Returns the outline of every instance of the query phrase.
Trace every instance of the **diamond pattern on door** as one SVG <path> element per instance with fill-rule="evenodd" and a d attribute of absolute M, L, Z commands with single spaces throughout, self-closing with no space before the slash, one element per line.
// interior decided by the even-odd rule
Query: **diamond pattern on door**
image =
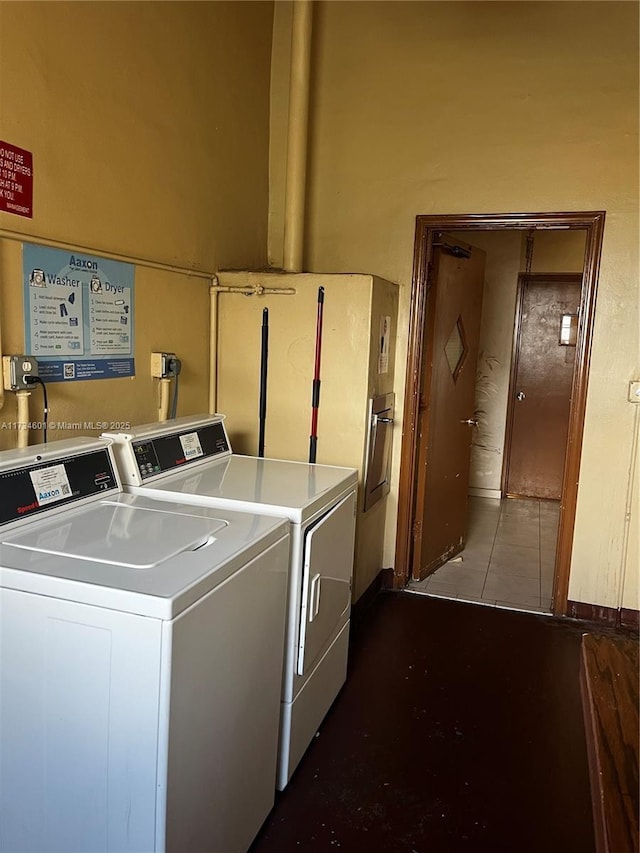
<path fill-rule="evenodd" d="M 463 321 L 461 316 L 459 316 L 449 336 L 445 345 L 445 353 L 454 382 L 455 382 L 466 360 L 469 350 L 466 339 Z"/>

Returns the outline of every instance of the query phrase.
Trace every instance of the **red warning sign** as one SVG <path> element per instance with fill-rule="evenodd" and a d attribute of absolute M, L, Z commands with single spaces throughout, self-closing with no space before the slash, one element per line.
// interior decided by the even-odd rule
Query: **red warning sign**
<path fill-rule="evenodd" d="M 33 214 L 33 158 L 32 153 L 0 140 L 0 210 L 27 217 L 32 218 Z"/>

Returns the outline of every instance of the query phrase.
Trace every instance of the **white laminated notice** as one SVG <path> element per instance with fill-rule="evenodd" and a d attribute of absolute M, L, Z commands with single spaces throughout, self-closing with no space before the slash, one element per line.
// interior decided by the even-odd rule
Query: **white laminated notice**
<path fill-rule="evenodd" d="M 186 461 L 187 460 L 203 456 L 203 452 L 197 432 L 186 434 L 180 436 L 180 440 L 184 453 Z"/>
<path fill-rule="evenodd" d="M 378 374 L 386 374 L 389 370 L 389 354 L 391 322 L 391 317 L 388 315 L 382 315 L 380 318 L 380 331 L 378 355 Z"/>
<path fill-rule="evenodd" d="M 38 505 L 43 506 L 63 499 L 71 495 L 71 490 L 64 464 L 60 464 L 29 472 L 35 492 Z"/>

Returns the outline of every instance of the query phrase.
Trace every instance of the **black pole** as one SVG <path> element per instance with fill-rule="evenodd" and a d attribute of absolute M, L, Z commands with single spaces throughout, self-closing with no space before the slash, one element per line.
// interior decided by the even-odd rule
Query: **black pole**
<path fill-rule="evenodd" d="M 321 352 L 324 294 L 324 288 L 320 286 L 318 290 L 317 309 L 316 344 L 315 351 L 314 376 L 312 390 L 312 413 L 309 458 L 309 463 L 316 463 L 317 441 L 317 423 L 320 398 L 320 374 Z"/>
<path fill-rule="evenodd" d="M 262 324 L 260 382 L 259 423 L 259 430 L 258 457 L 264 457 L 265 432 L 267 397 L 267 377 L 268 355 L 268 308 L 263 308 Z"/>

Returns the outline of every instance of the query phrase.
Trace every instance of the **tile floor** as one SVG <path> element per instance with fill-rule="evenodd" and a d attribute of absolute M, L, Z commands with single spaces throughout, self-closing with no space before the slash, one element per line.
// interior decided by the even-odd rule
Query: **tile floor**
<path fill-rule="evenodd" d="M 532 612 L 550 613 L 559 512 L 558 501 L 530 499 L 498 499 L 471 497 L 469 501 L 469 518 L 466 549 L 423 581 L 410 583 L 407 589 L 412 592 Z"/>

